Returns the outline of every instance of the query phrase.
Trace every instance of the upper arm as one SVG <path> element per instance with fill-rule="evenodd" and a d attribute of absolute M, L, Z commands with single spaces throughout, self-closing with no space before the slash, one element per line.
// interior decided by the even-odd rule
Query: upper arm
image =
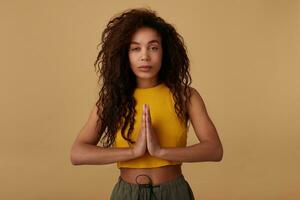
<path fill-rule="evenodd" d="M 212 121 L 209 116 L 204 102 L 201 96 L 197 90 L 191 87 L 191 100 L 187 107 L 188 109 L 188 113 L 192 124 L 196 135 L 200 142 L 209 142 L 217 147 L 222 147 L 217 131 Z"/>
<path fill-rule="evenodd" d="M 97 145 L 97 142 L 98 144 L 100 138 L 98 133 L 101 123 L 97 125 L 98 116 L 97 113 L 98 109 L 96 105 L 94 105 L 91 111 L 87 121 L 81 129 L 74 143 L 75 144 L 81 143 Z"/>

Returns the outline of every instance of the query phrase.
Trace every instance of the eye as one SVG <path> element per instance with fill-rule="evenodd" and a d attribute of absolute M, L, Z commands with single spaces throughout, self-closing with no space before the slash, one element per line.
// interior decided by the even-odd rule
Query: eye
<path fill-rule="evenodd" d="M 151 50 L 158 50 L 158 48 L 154 46 L 155 47 L 151 47 Z"/>
<path fill-rule="evenodd" d="M 137 48 L 131 48 L 131 51 L 135 51 L 139 49 L 139 47 L 135 47 Z"/>

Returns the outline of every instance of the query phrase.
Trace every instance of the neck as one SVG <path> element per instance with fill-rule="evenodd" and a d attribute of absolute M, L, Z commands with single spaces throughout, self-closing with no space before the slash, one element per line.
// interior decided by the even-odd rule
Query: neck
<path fill-rule="evenodd" d="M 161 83 L 157 80 L 137 80 L 137 88 L 149 88 L 157 86 L 157 85 Z"/>

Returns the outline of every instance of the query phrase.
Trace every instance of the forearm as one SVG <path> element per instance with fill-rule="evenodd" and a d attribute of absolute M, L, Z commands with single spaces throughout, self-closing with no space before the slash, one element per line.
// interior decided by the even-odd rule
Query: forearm
<path fill-rule="evenodd" d="M 204 143 L 200 143 L 185 147 L 165 148 L 161 148 L 161 149 L 158 153 L 157 157 L 167 160 L 171 161 L 188 162 L 194 162 L 215 161 L 219 161 L 222 159 L 223 155 L 223 151 L 222 147 L 216 147 L 207 142 L 202 142 Z"/>
<path fill-rule="evenodd" d="M 71 153 L 71 160 L 74 165 L 102 165 L 107 164 L 114 163 L 118 161 L 124 161 L 132 159 L 136 158 L 135 157 L 132 148 L 113 148 L 115 147 L 106 148 L 89 144 L 78 144 L 72 148 Z"/>

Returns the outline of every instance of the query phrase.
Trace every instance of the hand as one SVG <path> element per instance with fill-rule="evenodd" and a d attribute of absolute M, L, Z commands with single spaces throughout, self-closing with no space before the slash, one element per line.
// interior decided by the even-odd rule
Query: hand
<path fill-rule="evenodd" d="M 146 124 L 147 146 L 148 150 L 150 154 L 150 155 L 158 157 L 159 154 L 161 150 L 157 136 L 153 127 L 152 124 L 151 118 L 149 105 L 147 105 L 146 108 Z"/>
<path fill-rule="evenodd" d="M 146 131 L 146 107 L 144 103 L 143 107 L 142 116 L 141 124 L 141 128 L 138 135 L 136 142 L 134 145 L 133 150 L 133 154 L 135 158 L 139 157 L 143 155 L 144 155 L 147 150 Z"/>

